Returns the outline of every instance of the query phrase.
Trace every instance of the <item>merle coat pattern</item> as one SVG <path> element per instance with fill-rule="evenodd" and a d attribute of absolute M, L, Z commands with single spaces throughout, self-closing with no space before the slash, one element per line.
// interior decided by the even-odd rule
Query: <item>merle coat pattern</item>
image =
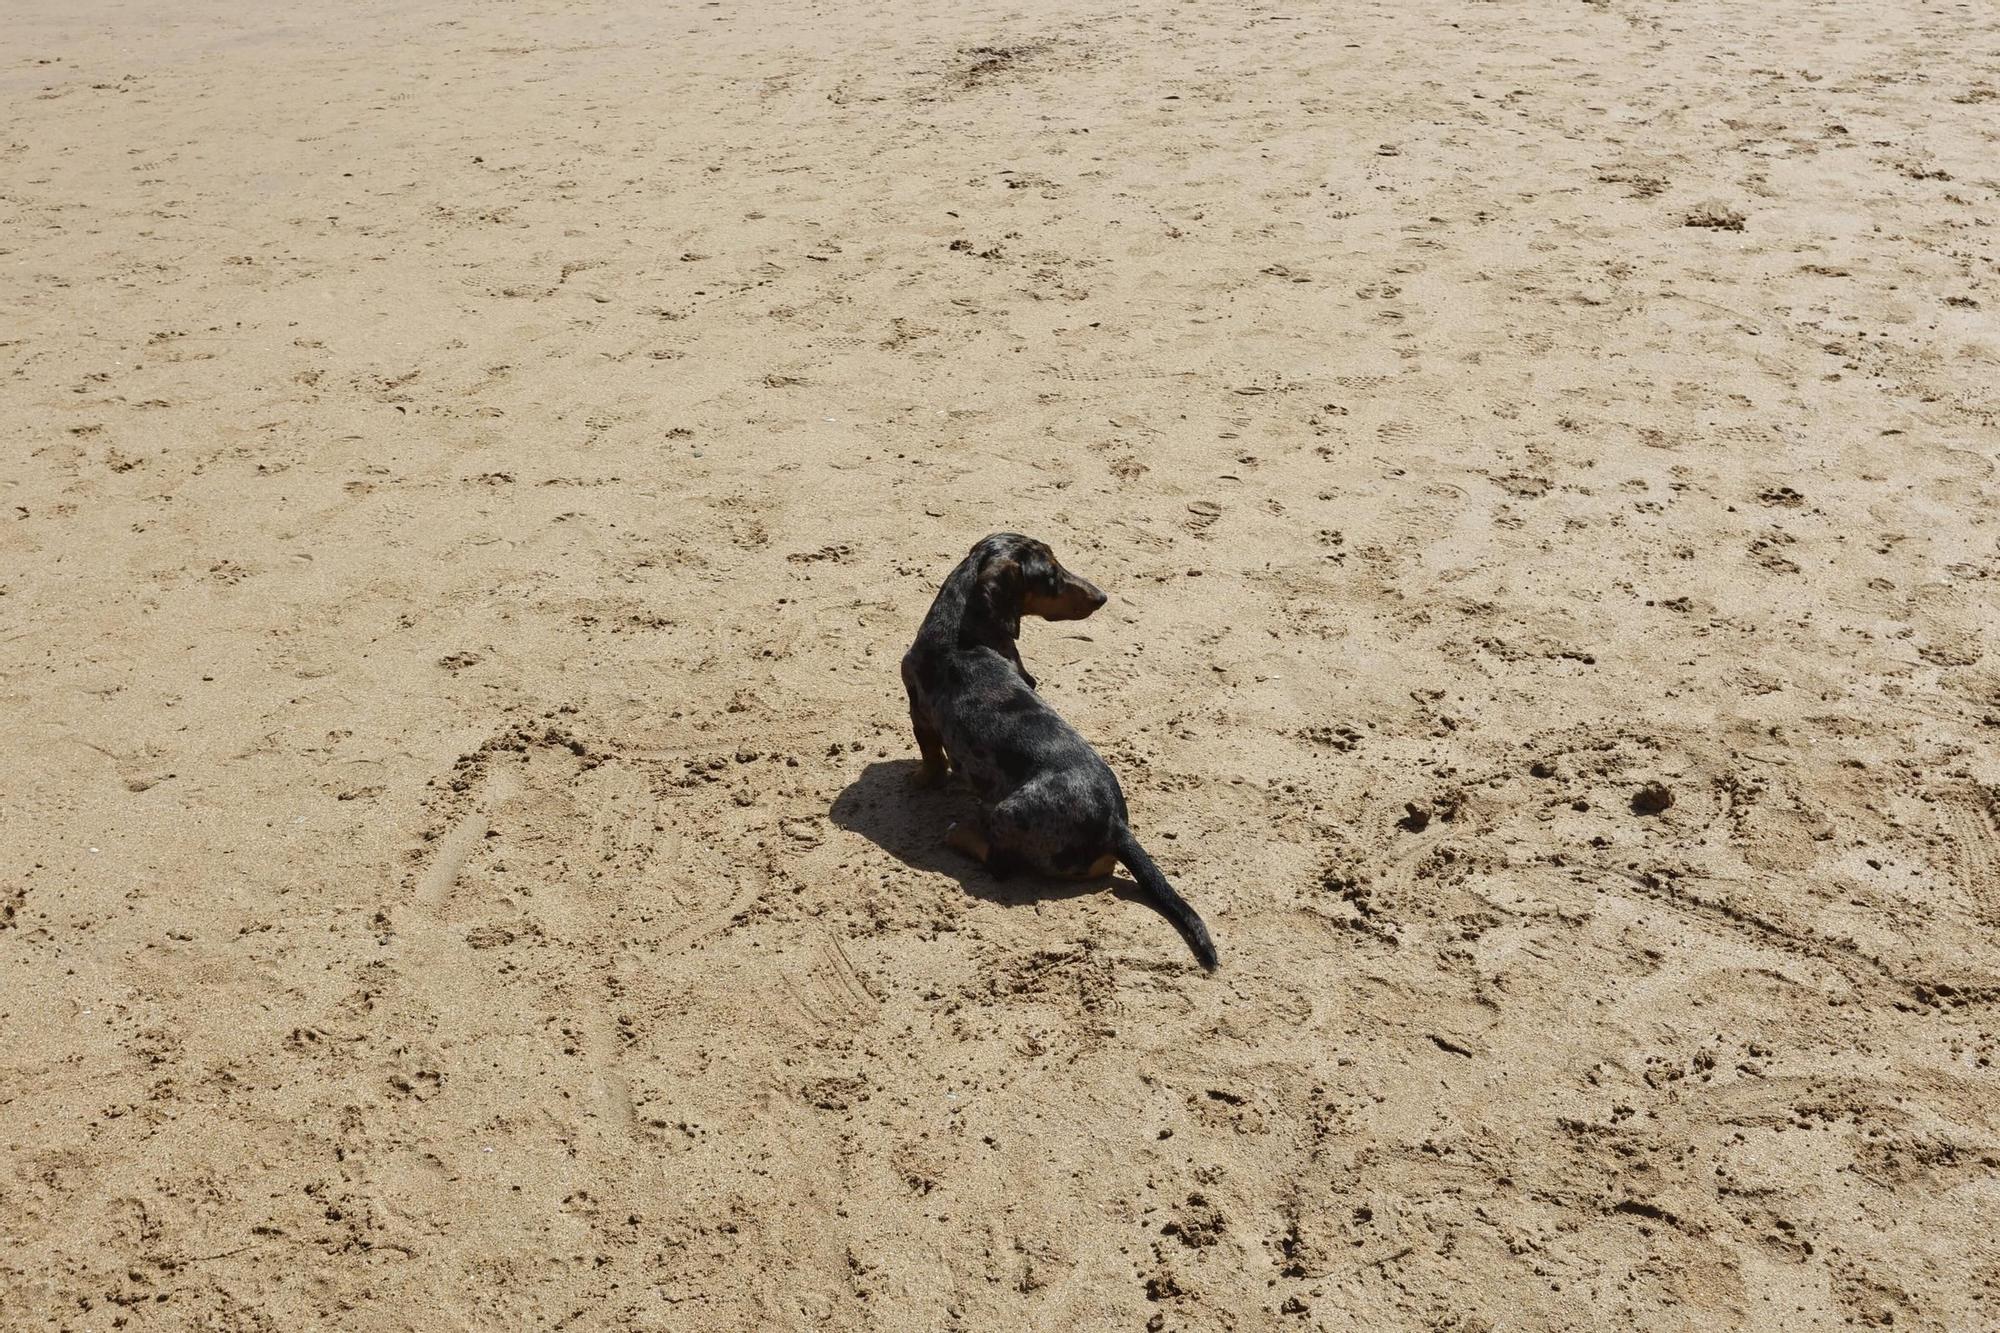
<path fill-rule="evenodd" d="M 1130 831 L 1126 804 L 1117 778 L 1089 744 L 1040 697 L 1017 649 L 1022 616 L 1059 620 L 1086 618 L 1106 602 L 1105 593 L 1061 566 L 1045 543 L 1004 532 L 982 539 L 946 579 L 901 666 L 922 763 L 916 780 L 933 786 L 944 779 L 948 765 L 966 779 L 980 802 L 977 827 L 952 826 L 946 841 L 1002 874 L 1021 869 L 1069 878 L 1103 877 L 1120 863 L 1180 928 L 1205 968 L 1216 967 L 1216 950 L 1200 916 L 1170 885 Z"/>

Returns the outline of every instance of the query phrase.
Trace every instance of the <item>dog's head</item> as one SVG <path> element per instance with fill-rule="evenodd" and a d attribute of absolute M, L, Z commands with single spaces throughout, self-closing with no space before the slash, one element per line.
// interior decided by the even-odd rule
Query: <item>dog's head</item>
<path fill-rule="evenodd" d="M 972 549 L 976 567 L 974 595 L 992 618 L 1002 624 L 1010 635 L 1017 638 L 1020 617 L 1027 614 L 1050 620 L 1073 620 L 1088 617 L 1109 600 L 1099 588 L 1062 567 L 1046 544 L 1018 534 L 1002 533 L 986 537 Z"/>

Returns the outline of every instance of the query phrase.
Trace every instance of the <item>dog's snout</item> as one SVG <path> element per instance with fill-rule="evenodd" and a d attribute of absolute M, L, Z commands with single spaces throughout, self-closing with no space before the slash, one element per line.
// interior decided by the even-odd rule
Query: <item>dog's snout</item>
<path fill-rule="evenodd" d="M 1075 618 L 1085 618 L 1103 607 L 1108 601 L 1107 595 L 1092 582 L 1070 574 L 1071 587 L 1068 602 Z"/>
<path fill-rule="evenodd" d="M 1039 586 L 1025 589 L 1021 605 L 1021 613 L 1051 620 L 1079 620 L 1091 615 L 1108 603 L 1108 596 L 1096 585 L 1066 569 L 1056 567 Z"/>

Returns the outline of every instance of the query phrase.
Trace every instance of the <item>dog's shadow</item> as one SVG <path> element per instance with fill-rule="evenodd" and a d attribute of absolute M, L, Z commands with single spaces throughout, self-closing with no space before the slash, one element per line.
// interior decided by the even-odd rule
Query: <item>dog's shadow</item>
<path fill-rule="evenodd" d="M 1024 872 L 998 877 L 964 854 L 942 844 L 943 835 L 954 820 L 969 821 L 977 816 L 973 795 L 956 778 L 939 788 L 920 788 L 912 780 L 920 765 L 914 759 L 872 762 L 834 800 L 828 816 L 837 827 L 862 835 L 913 869 L 950 875 L 974 896 L 1009 906 L 1109 892 L 1128 901 L 1146 902 L 1143 892 L 1120 876 L 1084 881 L 1059 880 Z"/>

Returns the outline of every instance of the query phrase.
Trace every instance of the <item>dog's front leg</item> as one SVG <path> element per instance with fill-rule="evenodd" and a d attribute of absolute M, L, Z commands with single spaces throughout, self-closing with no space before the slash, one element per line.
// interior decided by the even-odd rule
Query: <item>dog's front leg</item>
<path fill-rule="evenodd" d="M 913 776 L 913 781 L 920 786 L 933 787 L 941 784 L 947 775 L 948 761 L 940 733 L 931 720 L 928 711 L 921 703 L 914 683 L 906 671 L 904 676 L 914 734 L 922 757 L 921 765 Z"/>
<path fill-rule="evenodd" d="M 1031 690 L 1036 689 L 1037 681 L 1027 669 L 1020 655 L 1017 644 L 1009 644 L 1009 654 L 1023 679 Z"/>

